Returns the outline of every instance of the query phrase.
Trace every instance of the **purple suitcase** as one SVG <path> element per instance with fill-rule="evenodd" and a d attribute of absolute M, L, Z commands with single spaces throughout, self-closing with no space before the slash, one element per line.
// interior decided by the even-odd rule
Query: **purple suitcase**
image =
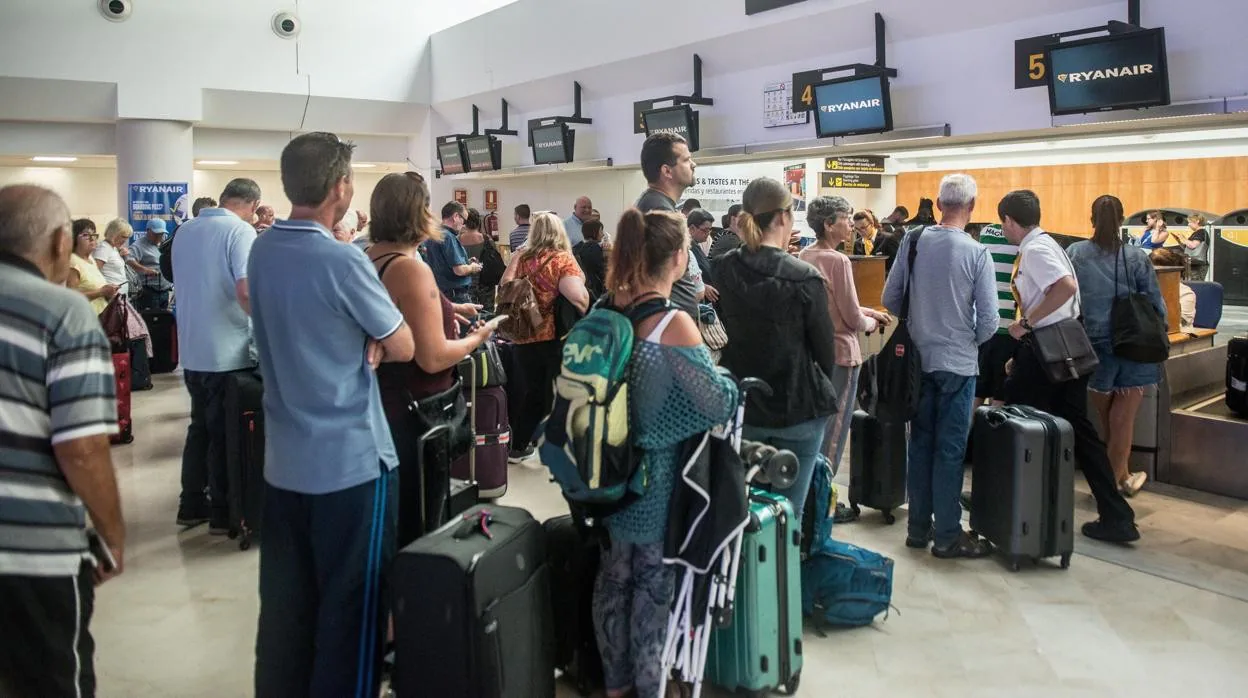
<path fill-rule="evenodd" d="M 498 499 L 506 493 L 508 481 L 507 461 L 510 444 L 510 428 L 507 396 L 504 388 L 500 386 L 475 389 L 470 384 L 465 386 L 474 424 L 475 444 L 468 454 L 456 460 L 451 467 L 451 477 L 478 482 L 479 497 L 483 500 Z"/>

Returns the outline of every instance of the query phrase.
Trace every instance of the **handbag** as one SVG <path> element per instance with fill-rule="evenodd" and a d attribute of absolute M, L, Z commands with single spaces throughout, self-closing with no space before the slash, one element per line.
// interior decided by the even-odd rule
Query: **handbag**
<path fill-rule="evenodd" d="M 1038 328 L 1033 328 L 1030 333 L 1031 345 L 1050 383 L 1060 383 L 1085 377 L 1095 372 L 1100 362 L 1086 332 L 1080 316 L 1065 319 L 1053 324 Z M 1077 311 L 1081 306 L 1080 295 L 1077 289 L 1074 298 Z M 1067 258 L 1067 264 L 1073 278 L 1075 273 Z"/>
<path fill-rule="evenodd" d="M 437 442 L 434 448 L 446 449 L 442 452 L 436 453 L 433 462 L 448 469 L 454 460 L 468 453 L 472 446 L 474 438 L 470 411 L 463 393 L 463 379 L 459 378 L 447 390 L 424 397 L 418 400 L 409 396 L 408 409 L 413 421 L 413 433 L 422 436 L 441 426 L 446 426 L 450 428 L 449 434 L 446 440 Z"/>
<path fill-rule="evenodd" d="M 459 364 L 459 372 L 462 381 L 465 376 L 472 376 L 469 381 L 476 384 L 472 387 L 479 389 L 501 386 L 507 384 L 508 378 L 497 344 L 493 341 L 487 340 L 470 354 L 466 359 Z"/>
<path fill-rule="evenodd" d="M 111 353 L 124 353 L 129 351 L 130 334 L 128 329 L 129 311 L 125 295 L 119 292 L 110 300 L 104 309 L 99 315 L 99 320 L 110 345 Z"/>
<path fill-rule="evenodd" d="M 1135 292 L 1123 248 L 1115 259 L 1115 296 L 1111 309 L 1111 320 L 1113 351 L 1115 356 L 1142 363 L 1162 363 L 1169 358 L 1170 344 L 1166 323 L 1146 294 Z M 1117 295 L 1118 269 L 1119 258 L 1126 272 L 1128 292 L 1124 295 Z"/>
<path fill-rule="evenodd" d="M 907 275 L 901 310 L 895 329 L 876 359 L 877 403 L 877 416 L 888 421 L 909 421 L 917 415 L 921 388 L 922 365 L 920 352 L 908 330 L 911 290 L 919 241 L 925 227 L 914 232 L 907 256 Z"/>

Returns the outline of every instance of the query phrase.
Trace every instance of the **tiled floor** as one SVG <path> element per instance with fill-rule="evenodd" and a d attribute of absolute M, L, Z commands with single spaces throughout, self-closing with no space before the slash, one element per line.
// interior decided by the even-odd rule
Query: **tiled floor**
<path fill-rule="evenodd" d="M 872 627 L 821 636 L 807 631 L 801 696 L 895 696 L 901 698 L 1195 698 L 1245 695 L 1248 684 L 1248 502 L 1202 498 L 1196 502 L 1148 492 L 1135 500 L 1145 538 L 1135 549 L 1121 550 L 1081 540 L 1071 570 L 1046 565 L 1011 574 L 998 560 L 946 563 L 902 546 L 903 526 L 886 527 L 869 512 L 860 522 L 839 527 L 835 535 L 890 555 L 897 560 L 894 602 L 899 611 Z M 156 391 L 135 395 L 136 443 L 114 449 L 130 533 L 126 574 L 100 589 L 94 623 L 101 697 L 108 698 L 239 698 L 250 695 L 257 602 L 257 550 L 240 552 L 232 541 L 209 537 L 203 528 L 180 534 L 173 528 L 181 446 L 189 407 L 178 377 L 158 375 Z M 558 493 L 541 472 L 514 467 L 507 503 L 529 508 L 539 519 L 561 513 Z M 1091 508 L 1086 495 L 1079 498 L 1083 517 Z M 562 687 L 561 698 L 575 693 Z"/>

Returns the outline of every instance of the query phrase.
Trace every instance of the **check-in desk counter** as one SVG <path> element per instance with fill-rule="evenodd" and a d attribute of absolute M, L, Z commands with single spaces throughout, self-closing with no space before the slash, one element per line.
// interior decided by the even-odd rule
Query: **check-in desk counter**
<path fill-rule="evenodd" d="M 1171 463 L 1174 450 L 1171 410 L 1180 405 L 1174 399 L 1179 395 L 1190 395 L 1204 375 L 1192 370 L 1193 362 L 1183 359 L 1186 355 L 1212 351 L 1216 330 L 1191 328 L 1181 332 L 1179 295 L 1182 267 L 1166 267 L 1156 269 L 1162 296 L 1165 302 L 1169 335 L 1171 345 L 1170 358 L 1163 366 L 1161 384 L 1144 389 L 1144 397 L 1136 417 L 1130 463 L 1132 471 L 1146 472 L 1150 479 L 1165 482 L 1166 467 Z M 1103 428 L 1095 407 L 1089 402 L 1089 415 L 1103 438 Z M 1225 367 L 1225 351 L 1223 347 L 1221 366 Z M 1201 362 L 1214 360 L 1206 356 Z"/>
<path fill-rule="evenodd" d="M 859 303 L 862 307 L 871 308 L 880 312 L 888 312 L 882 303 L 882 296 L 886 280 L 886 258 L 875 256 L 850 256 L 852 272 Z M 883 345 L 891 335 L 895 327 L 895 322 L 871 334 L 859 333 L 859 341 L 864 359 L 879 353 Z"/>
<path fill-rule="evenodd" d="M 1166 365 L 1171 384 L 1170 401 L 1173 408 L 1169 415 L 1169 448 L 1166 460 L 1159 462 L 1156 478 L 1161 482 L 1219 495 L 1248 499 L 1248 459 L 1245 455 L 1245 448 L 1248 444 L 1248 421 L 1231 413 L 1225 402 L 1225 382 L 1227 359 L 1227 345 L 1222 345 L 1172 358 Z"/>

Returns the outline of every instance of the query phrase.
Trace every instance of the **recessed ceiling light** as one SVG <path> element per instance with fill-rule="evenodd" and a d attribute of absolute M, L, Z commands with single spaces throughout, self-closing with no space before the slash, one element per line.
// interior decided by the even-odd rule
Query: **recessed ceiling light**
<path fill-rule="evenodd" d="M 230 165 L 236 165 L 240 162 L 233 160 L 201 160 L 196 163 L 199 165 L 209 165 L 207 166 L 219 165 L 223 166 Z"/>
<path fill-rule="evenodd" d="M 370 163 L 353 163 L 350 165 L 354 168 L 372 168 L 377 165 Z"/>
<path fill-rule="evenodd" d="M 30 159 L 35 162 L 63 163 L 76 162 L 79 158 L 70 156 L 35 156 Z"/>

